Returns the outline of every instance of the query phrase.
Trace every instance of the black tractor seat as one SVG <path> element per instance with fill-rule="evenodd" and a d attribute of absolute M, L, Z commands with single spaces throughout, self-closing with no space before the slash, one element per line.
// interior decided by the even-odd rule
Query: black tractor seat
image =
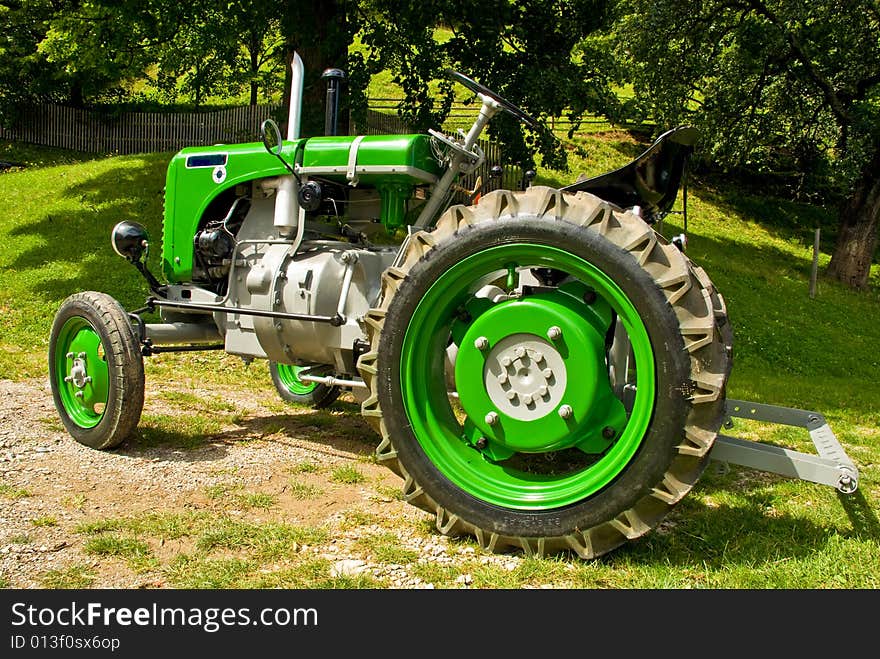
<path fill-rule="evenodd" d="M 690 126 L 682 126 L 671 129 L 659 136 L 649 148 L 625 166 L 599 176 L 579 181 L 562 188 L 564 192 L 586 191 L 622 208 L 640 207 L 643 219 L 650 223 L 658 221 L 671 210 L 675 202 L 689 156 L 699 135 L 699 130 Z"/>

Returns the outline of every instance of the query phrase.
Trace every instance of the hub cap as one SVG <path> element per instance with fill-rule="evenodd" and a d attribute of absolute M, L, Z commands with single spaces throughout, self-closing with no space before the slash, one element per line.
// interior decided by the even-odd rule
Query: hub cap
<path fill-rule="evenodd" d="M 307 395 L 313 392 L 317 387 L 319 383 L 313 382 L 304 382 L 299 379 L 299 374 L 308 367 L 295 365 L 276 364 L 277 371 L 279 379 L 286 388 L 292 393 L 296 395 Z"/>
<path fill-rule="evenodd" d="M 100 338 L 94 328 L 83 317 L 72 317 L 64 324 L 59 334 L 55 354 L 54 376 L 58 379 L 58 388 L 64 409 L 70 418 L 82 428 L 93 428 L 102 420 L 109 393 L 109 377 L 108 368 Z"/>

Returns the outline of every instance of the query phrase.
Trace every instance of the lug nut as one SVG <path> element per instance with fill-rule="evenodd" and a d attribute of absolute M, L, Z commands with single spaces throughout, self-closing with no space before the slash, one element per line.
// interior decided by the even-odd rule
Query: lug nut
<path fill-rule="evenodd" d="M 533 403 L 533 399 L 532 395 L 528 394 L 524 394 L 526 395 L 523 395 L 523 400 L 526 405 L 530 405 Z"/>
<path fill-rule="evenodd" d="M 474 341 L 474 345 L 478 350 L 482 351 L 488 348 L 489 344 L 488 339 L 484 336 L 480 336 Z"/>
<path fill-rule="evenodd" d="M 67 382 L 71 382 L 73 379 L 73 377 L 69 375 L 67 376 L 65 376 L 64 381 Z"/>
<path fill-rule="evenodd" d="M 74 357 L 75 356 L 73 352 L 69 352 L 66 354 L 66 358 L 69 359 L 73 359 Z"/>
<path fill-rule="evenodd" d="M 544 360 L 544 354 L 538 351 L 533 351 L 531 356 L 534 362 L 539 363 Z"/>
<path fill-rule="evenodd" d="M 616 432 L 614 428 L 609 426 L 602 429 L 602 434 L 605 439 L 611 439 L 615 436 Z"/>
<path fill-rule="evenodd" d="M 481 450 L 485 449 L 488 444 L 488 440 L 484 437 L 479 437 L 475 443 L 476 449 L 477 447 L 480 451 Z"/>
<path fill-rule="evenodd" d="M 547 335 L 551 340 L 555 340 L 559 339 L 562 335 L 562 331 L 560 327 L 556 326 L 552 326 L 547 330 Z"/>
<path fill-rule="evenodd" d="M 518 394 L 515 390 L 511 389 L 506 393 L 507 399 L 512 401 L 517 398 L 518 398 Z"/>
<path fill-rule="evenodd" d="M 79 358 L 81 359 L 85 359 L 86 357 L 86 353 L 84 352 L 80 352 L 78 355 Z"/>
<path fill-rule="evenodd" d="M 505 356 L 501 357 L 500 362 L 502 366 L 506 367 L 510 365 L 512 361 L 509 357 L 505 355 Z"/>
<path fill-rule="evenodd" d="M 547 386 L 543 385 L 541 385 L 538 389 L 538 395 L 543 398 L 543 397 L 547 395 L 548 391 L 548 390 Z"/>
<path fill-rule="evenodd" d="M 75 397 L 78 398 L 83 398 L 83 392 L 81 391 L 76 391 L 75 393 Z"/>
<path fill-rule="evenodd" d="M 484 418 L 486 423 L 491 426 L 495 425 L 498 421 L 498 417 L 497 413 L 493 412 L 488 412 Z"/>
<path fill-rule="evenodd" d="M 545 379 L 549 380 L 553 375 L 553 373 L 552 369 L 548 368 L 542 370 L 542 375 Z"/>
<path fill-rule="evenodd" d="M 522 347 L 517 347 L 515 350 L 515 356 L 520 359 L 524 357 L 525 355 L 525 349 Z"/>
<path fill-rule="evenodd" d="M 92 377 L 90 376 L 86 376 L 84 379 L 84 383 L 88 383 L 92 382 Z"/>
<path fill-rule="evenodd" d="M 498 382 L 502 384 L 506 383 L 509 379 L 507 374 L 504 370 L 502 372 L 498 374 L 497 379 Z"/>
<path fill-rule="evenodd" d="M 597 293 L 593 290 L 589 290 L 583 294 L 583 299 L 584 303 L 588 305 L 592 304 L 596 301 L 597 297 Z"/>
<path fill-rule="evenodd" d="M 568 419 L 572 417 L 573 413 L 573 409 L 570 405 L 564 404 L 559 408 L 558 413 L 560 417 L 564 419 Z"/>

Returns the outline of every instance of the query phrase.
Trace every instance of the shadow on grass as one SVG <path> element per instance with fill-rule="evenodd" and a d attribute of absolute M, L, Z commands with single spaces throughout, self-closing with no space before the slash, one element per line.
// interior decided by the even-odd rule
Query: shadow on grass
<path fill-rule="evenodd" d="M 722 572 L 736 566 L 753 567 L 758 570 L 775 569 L 774 565 L 791 560 L 807 559 L 815 554 L 827 553 L 834 538 L 880 545 L 880 524 L 864 497 L 857 494 L 841 500 L 853 528 L 849 529 L 833 524 L 821 525 L 803 517 L 770 510 L 771 494 L 759 490 L 745 495 L 746 501 L 740 504 L 707 505 L 694 499 L 683 501 L 659 528 L 599 559 L 606 567 L 617 568 L 630 564 L 708 569 Z M 755 583 L 767 588 L 766 576 L 755 575 Z M 746 582 L 740 587 L 750 587 Z"/>
<path fill-rule="evenodd" d="M 119 454 L 134 457 L 157 457 L 174 462 L 198 462 L 222 459 L 227 454 L 228 448 L 237 444 L 249 444 L 259 442 L 269 442 L 291 446 L 302 446 L 303 441 L 308 442 L 310 448 L 319 452 L 325 448 L 328 454 L 337 451 L 346 451 L 362 456 L 372 455 L 380 439 L 361 417 L 359 405 L 337 400 L 330 408 L 317 410 L 309 409 L 301 413 L 281 414 L 249 417 L 235 421 L 232 427 L 217 431 L 200 432 L 197 428 L 188 427 L 186 413 L 180 412 L 180 424 L 165 423 L 146 425 L 142 423 L 134 437 L 127 440 L 115 451 Z"/>
<path fill-rule="evenodd" d="M 146 284 L 139 273 L 113 252 L 109 240 L 111 229 L 118 221 L 131 220 L 144 224 L 154 242 L 148 265 L 155 273 L 159 271 L 162 218 L 162 201 L 167 154 L 120 157 L 120 165 L 83 182 L 66 188 L 60 197 L 75 202 L 76 210 L 59 213 L 48 213 L 39 220 L 17 226 L 9 232 L 12 237 L 39 237 L 37 245 L 19 253 L 9 266 L 15 271 L 38 270 L 61 263 L 65 267 L 52 269 L 52 274 L 45 272 L 30 285 L 30 292 L 49 301 L 59 302 L 71 294 L 85 290 L 103 291 L 126 302 L 139 304 L 147 295 Z"/>

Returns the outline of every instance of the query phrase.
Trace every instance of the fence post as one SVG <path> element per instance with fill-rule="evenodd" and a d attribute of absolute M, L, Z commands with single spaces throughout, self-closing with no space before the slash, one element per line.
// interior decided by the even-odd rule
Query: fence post
<path fill-rule="evenodd" d="M 816 294 L 818 270 L 818 264 L 820 241 L 820 228 L 817 227 L 815 230 L 813 250 L 812 268 L 811 272 L 810 287 L 809 295 L 811 299 L 815 298 Z"/>

